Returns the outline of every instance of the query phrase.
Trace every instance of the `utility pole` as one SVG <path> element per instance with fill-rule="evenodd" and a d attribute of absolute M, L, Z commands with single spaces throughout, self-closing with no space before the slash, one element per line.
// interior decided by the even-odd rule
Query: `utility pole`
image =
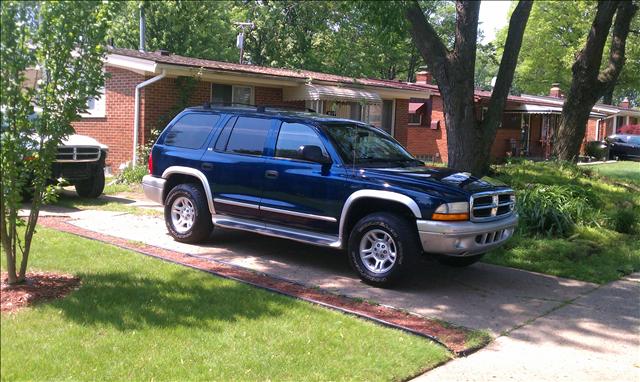
<path fill-rule="evenodd" d="M 236 45 L 240 50 L 240 54 L 239 63 L 241 64 L 243 63 L 244 49 L 245 29 L 248 28 L 250 30 L 254 28 L 254 24 L 251 22 L 234 22 L 235 25 L 240 27 L 242 31 L 238 34 L 237 39 Z"/>

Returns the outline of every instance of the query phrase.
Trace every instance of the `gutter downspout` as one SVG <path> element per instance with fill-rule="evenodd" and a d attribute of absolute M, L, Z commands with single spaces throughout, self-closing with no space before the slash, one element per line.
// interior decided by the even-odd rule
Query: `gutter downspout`
<path fill-rule="evenodd" d="M 138 136 L 139 127 L 140 109 L 140 90 L 145 87 L 162 79 L 166 77 L 166 71 L 164 68 L 160 74 L 136 85 L 135 90 L 134 113 L 134 120 L 133 143 L 133 158 L 132 165 L 136 166 L 137 162 Z"/>

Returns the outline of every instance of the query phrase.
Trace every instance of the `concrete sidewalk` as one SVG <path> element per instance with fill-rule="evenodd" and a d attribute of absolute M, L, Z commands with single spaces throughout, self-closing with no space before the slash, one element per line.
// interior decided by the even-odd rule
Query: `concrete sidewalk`
<path fill-rule="evenodd" d="M 499 338 L 487 347 L 468 357 L 454 360 L 419 377 L 413 381 L 503 381 L 507 380 L 532 381 L 640 381 L 640 272 L 625 279 L 603 286 L 548 314 Z"/>

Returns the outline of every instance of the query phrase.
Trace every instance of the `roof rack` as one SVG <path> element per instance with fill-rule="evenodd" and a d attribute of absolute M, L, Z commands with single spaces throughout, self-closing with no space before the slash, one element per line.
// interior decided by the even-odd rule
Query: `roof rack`
<path fill-rule="evenodd" d="M 313 109 L 302 107 L 291 106 L 275 105 L 257 105 L 241 103 L 225 102 L 208 102 L 203 105 L 204 108 L 220 107 L 241 108 L 254 108 L 258 112 L 263 112 L 267 111 L 267 109 L 275 111 L 285 111 L 289 110 L 294 111 L 299 111 L 315 113 L 317 112 Z"/>

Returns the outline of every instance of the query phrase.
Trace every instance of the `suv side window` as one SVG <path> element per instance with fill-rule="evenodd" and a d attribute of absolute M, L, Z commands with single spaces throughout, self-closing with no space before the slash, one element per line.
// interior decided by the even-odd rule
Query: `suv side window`
<path fill-rule="evenodd" d="M 219 120 L 219 115 L 211 114 L 206 114 L 195 113 L 188 114 L 179 119 L 171 128 L 164 141 L 164 145 L 192 149 L 198 149 L 202 147 L 212 129 Z"/>
<path fill-rule="evenodd" d="M 271 119 L 244 117 L 239 117 L 233 128 L 226 147 L 226 151 L 241 154 L 258 155 L 262 155 L 267 136 L 272 123 Z"/>
<path fill-rule="evenodd" d="M 275 156 L 281 158 L 302 159 L 298 151 L 301 146 L 312 145 L 320 147 L 325 155 L 327 155 L 322 142 L 313 128 L 307 125 L 298 123 L 291 123 L 283 122 L 280 129 L 277 141 Z"/>
<path fill-rule="evenodd" d="M 234 125 L 237 118 L 232 116 L 225 125 L 218 138 L 215 144 L 214 149 L 217 151 L 224 151 L 227 145 L 231 131 Z"/>

